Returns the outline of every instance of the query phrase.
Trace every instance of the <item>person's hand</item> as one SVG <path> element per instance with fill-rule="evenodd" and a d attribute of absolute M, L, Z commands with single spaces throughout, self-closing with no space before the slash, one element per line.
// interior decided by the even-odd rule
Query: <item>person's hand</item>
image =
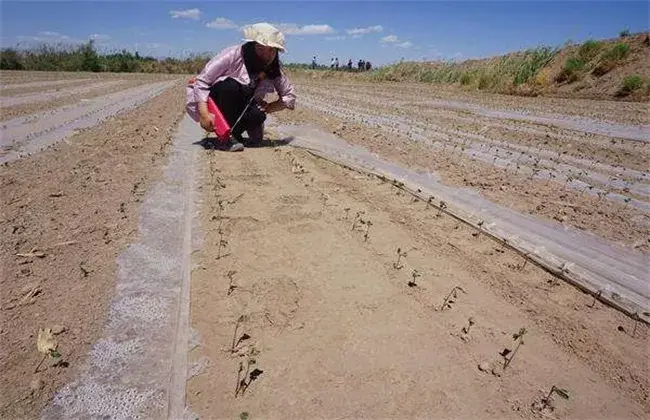
<path fill-rule="evenodd" d="M 269 112 L 267 111 L 269 104 L 265 100 L 261 99 L 260 98 L 257 102 L 259 107 L 261 111 L 265 112 Z"/>
<path fill-rule="evenodd" d="M 276 112 L 281 110 L 285 107 L 283 102 L 280 100 L 278 100 L 271 103 L 268 103 L 264 102 L 264 106 L 260 105 L 260 109 L 265 112 L 267 113 L 271 113 Z"/>
<path fill-rule="evenodd" d="M 209 132 L 213 132 L 214 131 L 214 127 L 213 123 L 214 119 L 214 115 L 208 113 L 207 115 L 201 114 L 200 117 L 200 124 L 203 129 Z"/>

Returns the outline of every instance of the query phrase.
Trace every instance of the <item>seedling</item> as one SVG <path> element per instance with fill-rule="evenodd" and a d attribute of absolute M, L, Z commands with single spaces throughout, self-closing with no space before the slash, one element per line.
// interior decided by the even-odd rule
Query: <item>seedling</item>
<path fill-rule="evenodd" d="M 233 278 L 234 274 L 236 274 L 236 271 L 231 270 L 225 275 L 228 277 L 229 281 L 229 286 L 228 290 L 227 295 L 230 295 L 237 287 L 238 286 L 234 285 Z"/>
<path fill-rule="evenodd" d="M 360 220 L 361 223 L 366 225 L 366 231 L 364 235 L 364 242 L 366 242 L 369 236 L 369 232 L 370 228 L 373 224 L 371 220 L 366 221 Z"/>
<path fill-rule="evenodd" d="M 227 256 L 228 254 L 221 255 L 221 251 L 228 243 L 229 242 L 221 237 L 222 235 L 221 230 L 220 232 L 220 238 L 218 242 L 218 254 L 216 258 L 218 260 L 223 257 Z"/>
<path fill-rule="evenodd" d="M 467 293 L 463 288 L 459 286 L 455 286 L 447 296 L 444 301 L 440 309 L 442 311 L 446 309 L 451 309 L 453 304 L 458 297 L 458 291 L 463 292 L 461 293 L 467 294 Z"/>
<path fill-rule="evenodd" d="M 416 280 L 416 278 L 421 277 L 421 275 L 418 271 L 414 269 L 412 272 L 412 274 L 413 280 L 407 283 L 409 287 L 417 287 Z"/>
<path fill-rule="evenodd" d="M 468 325 L 465 327 L 463 327 L 462 332 L 465 334 L 469 334 L 470 330 L 473 325 L 475 325 L 475 321 L 473 317 L 469 317 L 471 318 L 468 318 Z"/>
<path fill-rule="evenodd" d="M 58 344 L 54 338 L 54 335 L 51 328 L 45 329 L 39 329 L 37 340 L 37 350 L 44 355 L 35 369 L 34 373 L 37 373 L 39 368 L 48 356 L 54 359 L 59 359 L 61 356 L 60 352 L 57 350 Z"/>
<path fill-rule="evenodd" d="M 523 264 L 522 264 L 518 266 L 518 270 L 521 271 L 526 267 L 528 260 L 528 258 L 526 258 L 528 254 L 527 253 L 525 258 L 524 256 L 524 260 Z"/>
<path fill-rule="evenodd" d="M 355 230 L 357 226 L 357 222 L 359 222 L 361 218 L 361 215 L 365 213 L 364 211 L 358 211 L 353 222 L 352 229 L 350 230 L 354 231 Z"/>
<path fill-rule="evenodd" d="M 513 334 L 513 339 L 517 343 L 514 351 L 509 350 L 511 349 L 506 348 L 500 353 L 504 360 L 504 367 L 503 365 L 504 371 L 508 367 L 520 347 L 520 346 L 524 344 L 523 337 L 527 332 L 526 328 L 522 327 L 517 333 Z"/>
<path fill-rule="evenodd" d="M 394 268 L 399 270 L 400 269 L 404 267 L 400 264 L 400 262 L 401 258 L 407 256 L 407 252 L 406 251 L 404 252 L 401 251 L 401 248 L 398 248 L 397 251 L 398 256 L 397 260 L 393 265 Z"/>
<path fill-rule="evenodd" d="M 440 217 L 442 212 L 442 210 L 447 208 L 447 204 L 443 201 L 440 201 L 439 206 L 439 210 L 437 214 L 437 217 Z"/>
<path fill-rule="evenodd" d="M 235 398 L 240 391 L 244 394 L 251 383 L 259 377 L 263 372 L 263 371 L 257 368 L 250 372 L 250 366 L 256 364 L 255 356 L 259 354 L 259 352 L 255 347 L 251 347 L 251 348 L 247 355 L 246 373 L 241 378 L 241 373 L 243 370 L 243 362 L 240 362 L 238 373 L 238 377 L 237 386 L 235 393 Z"/>
<path fill-rule="evenodd" d="M 536 403 L 533 407 L 537 409 L 542 412 L 548 409 L 553 410 L 553 405 L 552 407 L 553 402 L 552 397 L 553 393 L 557 394 L 562 398 L 568 400 L 570 395 L 566 389 L 557 388 L 554 384 L 547 395 L 541 399 L 541 404 Z"/>
<path fill-rule="evenodd" d="M 591 304 L 586 306 L 590 307 L 588 308 L 593 308 L 595 305 L 597 299 L 601 297 L 602 293 L 602 289 L 598 291 L 596 295 L 593 296 L 593 300 Z"/>
<path fill-rule="evenodd" d="M 636 333 L 638 322 L 640 319 L 640 318 L 637 312 L 636 314 L 635 312 L 634 317 L 634 322 L 635 320 L 634 327 L 632 337 L 635 338 L 636 334 Z"/>
<path fill-rule="evenodd" d="M 235 353 L 235 349 L 240 342 L 246 339 L 250 338 L 251 337 L 246 334 L 244 334 L 238 341 L 237 338 L 237 333 L 240 323 L 244 322 L 248 319 L 246 315 L 242 315 L 237 319 L 236 323 L 232 341 L 231 350 L 230 348 L 231 353 Z M 242 337 L 246 336 L 246 338 Z"/>

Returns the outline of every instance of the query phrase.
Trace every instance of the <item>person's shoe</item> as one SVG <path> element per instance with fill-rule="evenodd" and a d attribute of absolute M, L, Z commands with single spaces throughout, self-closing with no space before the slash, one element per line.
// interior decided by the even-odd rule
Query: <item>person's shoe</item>
<path fill-rule="evenodd" d="M 236 152 L 243 151 L 245 146 L 241 143 L 237 141 L 229 141 L 224 147 L 224 149 L 230 152 Z"/>

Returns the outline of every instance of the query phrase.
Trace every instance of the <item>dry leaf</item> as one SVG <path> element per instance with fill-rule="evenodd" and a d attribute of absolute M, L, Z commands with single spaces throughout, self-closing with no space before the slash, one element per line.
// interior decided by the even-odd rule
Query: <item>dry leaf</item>
<path fill-rule="evenodd" d="M 39 329 L 37 341 L 37 348 L 39 352 L 45 354 L 49 355 L 56 351 L 57 344 L 51 329 L 47 328 L 48 329 Z"/>

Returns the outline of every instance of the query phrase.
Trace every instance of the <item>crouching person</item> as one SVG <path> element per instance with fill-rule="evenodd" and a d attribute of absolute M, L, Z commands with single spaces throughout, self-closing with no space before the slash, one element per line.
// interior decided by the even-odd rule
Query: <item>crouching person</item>
<path fill-rule="evenodd" d="M 296 98 L 294 88 L 282 70 L 278 52 L 285 52 L 284 35 L 275 27 L 266 23 L 258 23 L 244 29 L 244 43 L 228 47 L 211 59 L 196 78 L 192 79 L 186 88 L 186 112 L 207 131 L 214 132 L 213 116 L 209 113 L 207 103 L 210 96 L 232 129 L 230 141 L 223 146 L 227 151 L 241 151 L 245 146 L 255 146 L 262 142 L 264 131 L 264 124 L 267 114 L 285 109 L 294 109 Z M 276 91 L 280 99 L 270 103 L 264 101 L 264 95 Z M 242 134 L 245 130 L 248 135 L 248 141 L 244 142 Z"/>

